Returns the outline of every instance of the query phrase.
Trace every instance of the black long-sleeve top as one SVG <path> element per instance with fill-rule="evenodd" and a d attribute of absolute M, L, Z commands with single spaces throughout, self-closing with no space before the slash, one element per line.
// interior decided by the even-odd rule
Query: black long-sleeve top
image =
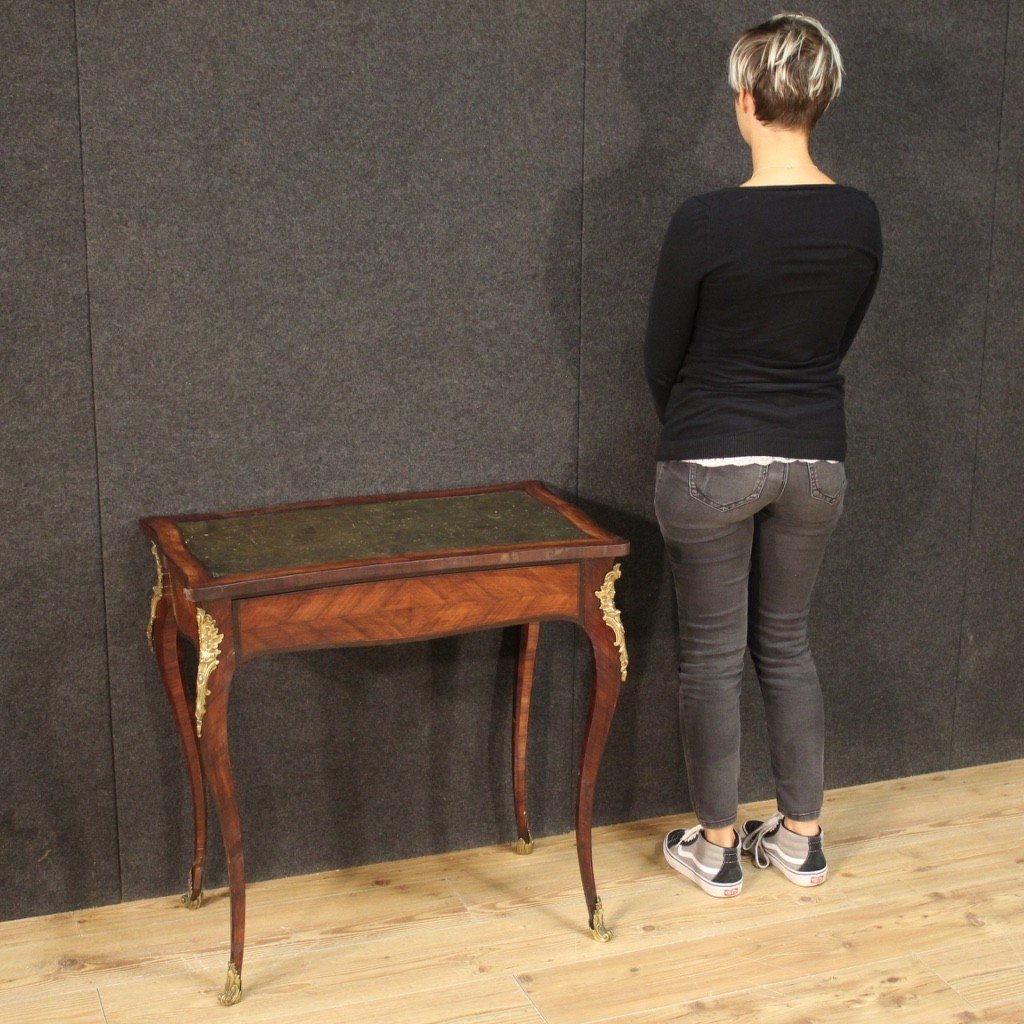
<path fill-rule="evenodd" d="M 844 378 L 838 371 L 870 304 L 879 279 L 883 249 L 879 212 L 868 193 L 840 183 L 728 187 L 690 197 L 673 214 L 662 246 L 651 297 L 644 349 L 645 372 L 662 429 L 655 452 L 656 459 L 693 459 L 763 454 L 799 459 L 846 459 Z"/>

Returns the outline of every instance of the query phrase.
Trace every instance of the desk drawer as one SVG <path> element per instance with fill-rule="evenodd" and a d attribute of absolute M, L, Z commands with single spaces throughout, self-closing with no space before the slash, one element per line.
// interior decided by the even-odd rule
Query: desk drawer
<path fill-rule="evenodd" d="M 239 600 L 237 607 L 242 657 L 273 651 L 310 649 L 422 639 L 546 618 L 579 618 L 580 563 L 555 564 L 469 571 L 340 585 Z"/>

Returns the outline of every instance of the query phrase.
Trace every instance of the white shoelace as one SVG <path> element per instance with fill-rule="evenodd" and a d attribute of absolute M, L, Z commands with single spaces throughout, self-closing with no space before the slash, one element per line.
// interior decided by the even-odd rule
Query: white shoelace
<path fill-rule="evenodd" d="M 751 852 L 756 867 L 763 868 L 769 867 L 770 863 L 762 844 L 766 834 L 772 831 L 782 822 L 783 812 L 776 812 L 755 829 L 746 835 L 742 841 L 742 849 Z"/>
<path fill-rule="evenodd" d="M 678 841 L 676 845 L 682 845 L 689 844 L 695 837 L 699 835 L 701 831 L 701 827 L 700 823 L 698 823 L 689 829 L 685 830 L 683 834 Z"/>

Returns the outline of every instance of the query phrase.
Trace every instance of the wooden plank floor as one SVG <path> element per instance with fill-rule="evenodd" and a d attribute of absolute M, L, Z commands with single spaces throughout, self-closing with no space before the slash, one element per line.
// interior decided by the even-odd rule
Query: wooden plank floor
<path fill-rule="evenodd" d="M 201 910 L 189 912 L 177 895 L 0 924 L 0 1020 L 7 1024 L 98 1024 L 363 1022 L 517 1024 L 578 1022 L 736 1024 L 887 1022 L 1022 1024 L 1024 1014 L 1024 761 L 1013 761 L 829 791 L 823 817 L 830 874 L 826 885 L 804 891 L 773 870 L 758 871 L 745 859 L 745 888 L 738 898 L 716 901 L 664 866 L 659 845 L 667 828 L 693 824 L 693 815 L 628 823 L 594 830 L 595 866 L 612 942 L 599 944 L 588 935 L 572 834 L 539 840 L 532 856 L 517 857 L 509 847 L 485 848 L 250 885 L 243 1001 L 227 1009 L 216 1003 L 227 963 L 228 907 L 225 890 L 209 892 Z M 741 814 L 764 817 L 773 807 L 763 803 L 742 807 Z"/>

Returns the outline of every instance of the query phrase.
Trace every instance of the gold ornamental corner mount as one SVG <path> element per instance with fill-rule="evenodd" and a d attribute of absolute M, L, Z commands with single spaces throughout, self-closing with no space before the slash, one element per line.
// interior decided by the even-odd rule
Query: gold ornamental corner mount
<path fill-rule="evenodd" d="M 599 600 L 604 622 L 610 627 L 614 635 L 614 644 L 619 652 L 621 681 L 625 683 L 627 676 L 628 656 L 626 646 L 624 629 L 621 619 L 621 615 L 614 602 L 614 594 L 615 580 L 621 576 L 621 563 L 615 563 L 606 575 L 603 584 L 595 593 Z"/>
<path fill-rule="evenodd" d="M 208 681 L 211 674 L 219 663 L 220 645 L 223 639 L 223 634 L 219 632 L 216 622 L 213 617 L 201 607 L 197 607 L 197 618 L 199 641 L 199 659 L 197 673 L 195 714 L 197 736 L 201 736 L 202 725 L 206 709 L 206 703 L 209 692 Z"/>
<path fill-rule="evenodd" d="M 151 542 L 151 549 L 156 566 L 157 580 L 152 591 L 149 619 L 146 631 L 147 641 L 151 650 L 155 650 L 154 627 L 158 605 L 165 592 L 165 581 L 166 575 L 161 556 L 155 543 Z"/>

